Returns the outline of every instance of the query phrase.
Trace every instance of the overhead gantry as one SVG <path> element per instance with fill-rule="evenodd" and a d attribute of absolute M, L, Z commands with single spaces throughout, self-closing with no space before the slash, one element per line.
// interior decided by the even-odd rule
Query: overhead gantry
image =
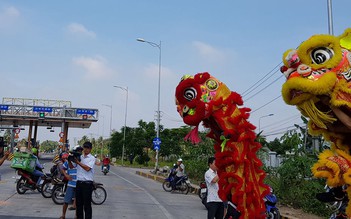
<path fill-rule="evenodd" d="M 12 129 L 12 136 L 11 147 L 13 150 L 13 137 L 17 128 L 25 126 L 29 126 L 28 135 L 28 148 L 32 138 L 36 143 L 38 126 L 53 127 L 61 127 L 62 137 L 61 139 L 63 144 L 67 143 L 69 128 L 89 128 L 93 122 L 97 122 L 99 113 L 98 109 L 90 108 L 80 108 L 72 107 L 70 101 L 56 100 L 30 99 L 20 98 L 3 98 L 2 104 L 0 104 L 0 128 L 5 128 Z"/>

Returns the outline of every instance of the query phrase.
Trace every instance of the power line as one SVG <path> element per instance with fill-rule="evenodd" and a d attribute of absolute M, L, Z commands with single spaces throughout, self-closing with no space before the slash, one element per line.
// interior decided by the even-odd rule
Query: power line
<path fill-rule="evenodd" d="M 251 92 L 257 88 L 263 83 L 271 77 L 277 72 L 277 70 L 270 76 L 266 79 L 265 78 L 270 74 L 278 67 L 283 63 L 281 62 L 277 65 L 270 71 L 255 83 L 242 93 L 242 96 L 246 96 L 247 94 Z M 265 80 L 262 82 L 260 81 Z M 258 85 L 256 84 L 261 83 Z"/>
<path fill-rule="evenodd" d="M 291 121 L 296 119 L 299 118 L 300 118 L 300 114 L 296 114 L 287 118 L 285 118 L 277 122 L 275 122 L 273 123 L 262 127 L 262 129 L 266 128 L 267 130 L 267 127 L 273 127 L 269 129 L 273 129 L 278 126 L 279 127 L 288 123 L 291 123 Z"/>
<path fill-rule="evenodd" d="M 161 116 L 167 116 L 163 118 L 170 121 L 184 123 L 183 120 L 182 120 L 178 118 L 176 118 L 167 113 L 163 111 L 160 112 L 164 115 Z"/>
<path fill-rule="evenodd" d="M 246 101 L 250 100 L 250 99 L 258 94 L 262 91 L 264 90 L 277 81 L 285 75 L 281 75 L 281 76 L 277 78 L 273 81 L 257 92 L 253 95 L 246 99 L 244 100 Z"/>
<path fill-rule="evenodd" d="M 251 114 L 255 112 L 269 104 L 273 102 L 282 96 L 280 95 L 278 96 L 265 104 L 251 112 Z"/>
<path fill-rule="evenodd" d="M 294 126 L 290 126 L 283 128 L 275 130 L 272 131 L 264 134 L 264 136 L 269 136 L 281 134 L 285 133 L 289 131 L 298 130 L 299 128 L 300 127 L 296 127 L 294 124 Z M 303 123 L 300 123 L 295 125 L 301 126 L 305 126 L 307 124 Z"/>

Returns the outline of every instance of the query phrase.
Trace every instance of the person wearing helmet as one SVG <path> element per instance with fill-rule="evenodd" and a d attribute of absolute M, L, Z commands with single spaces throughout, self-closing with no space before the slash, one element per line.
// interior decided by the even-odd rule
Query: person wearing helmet
<path fill-rule="evenodd" d="M 108 172 L 110 169 L 110 162 L 111 162 L 108 155 L 104 156 L 104 158 L 102 162 L 101 171 L 103 171 L 103 167 L 106 166 L 107 166 Z"/>
<path fill-rule="evenodd" d="M 176 171 L 176 175 L 172 183 L 172 190 L 174 191 L 176 188 L 176 184 L 179 180 L 181 178 L 185 175 L 185 164 L 184 166 L 182 158 L 179 158 L 177 161 L 177 166 L 178 166 Z"/>
<path fill-rule="evenodd" d="M 41 164 L 40 163 L 38 157 L 38 152 L 37 148 L 32 147 L 34 148 L 31 149 L 33 157 L 36 159 L 35 162 L 35 170 L 31 173 L 35 176 L 38 176 L 39 177 L 36 185 L 37 185 L 38 188 L 41 180 L 41 177 L 44 176 L 44 172 L 43 174 L 42 169 L 44 169 L 43 165 Z"/>

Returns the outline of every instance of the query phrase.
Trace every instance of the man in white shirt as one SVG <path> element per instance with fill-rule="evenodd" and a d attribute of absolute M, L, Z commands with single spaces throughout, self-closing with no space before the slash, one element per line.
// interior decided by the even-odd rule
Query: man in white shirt
<path fill-rule="evenodd" d="M 217 174 L 217 168 L 215 164 L 215 158 L 211 156 L 208 160 L 209 169 L 206 171 L 205 175 L 205 179 L 208 191 L 207 198 L 208 215 L 207 219 L 215 219 L 213 218 L 219 219 L 223 219 L 224 215 L 224 208 L 223 201 L 219 198 L 218 193 L 219 185 L 218 187 L 218 182 L 219 178 Z"/>
<path fill-rule="evenodd" d="M 84 219 L 84 215 L 85 213 L 85 219 L 92 219 L 92 209 L 91 205 L 93 186 L 94 167 L 95 163 L 95 157 L 90 153 L 92 149 L 92 144 L 89 142 L 85 142 L 83 145 L 83 153 L 80 157 L 80 160 L 76 159 L 75 161 L 77 165 L 77 172 L 76 195 L 76 213 L 77 219 Z M 83 212 L 84 208 L 84 214 Z"/>
<path fill-rule="evenodd" d="M 180 157 L 177 161 L 177 166 L 176 175 L 172 183 L 172 190 L 175 191 L 176 189 L 177 182 L 185 175 L 185 164 L 184 166 L 183 161 Z"/>

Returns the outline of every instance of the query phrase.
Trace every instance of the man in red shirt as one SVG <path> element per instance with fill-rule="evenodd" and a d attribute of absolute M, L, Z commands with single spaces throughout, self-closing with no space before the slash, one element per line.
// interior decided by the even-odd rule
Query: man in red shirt
<path fill-rule="evenodd" d="M 107 169 L 110 170 L 110 162 L 111 162 L 108 155 L 106 155 L 103 160 L 102 163 L 101 171 L 102 169 L 103 171 L 103 167 L 106 166 L 107 166 Z"/>

